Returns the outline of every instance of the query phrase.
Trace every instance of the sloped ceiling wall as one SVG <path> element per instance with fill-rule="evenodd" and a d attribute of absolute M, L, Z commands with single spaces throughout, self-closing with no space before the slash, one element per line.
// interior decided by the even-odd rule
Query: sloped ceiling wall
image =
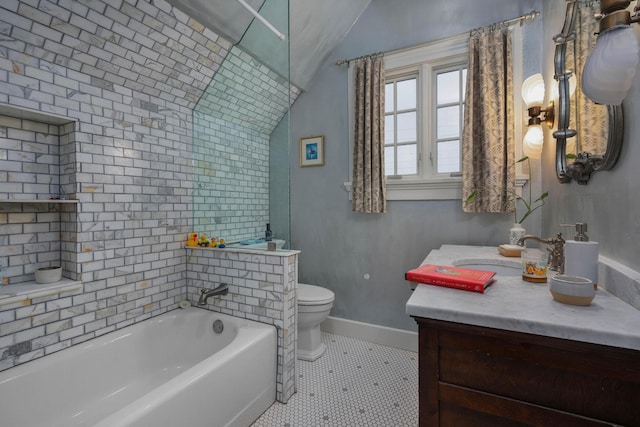
<path fill-rule="evenodd" d="M 304 90 L 308 88 L 319 66 L 326 57 L 345 36 L 370 2 L 370 0 L 290 0 L 290 36 L 291 80 L 294 85 Z M 236 0 L 168 0 L 171 4 L 191 16 L 195 17 L 207 27 L 212 29 L 236 44 L 240 41 L 254 18 Z M 246 2 L 259 12 L 264 3 L 276 0 L 251 0 Z M 267 47 L 242 44 L 250 51 L 263 51 Z M 286 28 L 279 28 L 280 32 L 287 33 Z M 267 53 L 259 56 L 264 57 L 274 56 Z"/>

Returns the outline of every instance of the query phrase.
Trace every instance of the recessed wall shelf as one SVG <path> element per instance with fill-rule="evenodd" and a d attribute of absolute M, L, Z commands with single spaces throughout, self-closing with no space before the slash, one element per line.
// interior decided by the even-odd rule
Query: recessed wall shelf
<path fill-rule="evenodd" d="M 72 118 L 46 112 L 39 111 L 21 107 L 0 103 L 0 115 L 1 115 L 43 123 L 55 125 L 61 125 L 73 122 L 77 123 L 77 119 Z"/>
<path fill-rule="evenodd" d="M 0 200 L 0 203 L 13 203 L 36 204 L 41 204 L 45 203 L 50 204 L 77 204 L 80 202 L 77 200 L 72 200 L 50 199 L 27 199 L 23 200 L 17 199 L 11 199 L 7 200 Z"/>
<path fill-rule="evenodd" d="M 48 284 L 38 284 L 34 281 L 20 283 L 0 286 L 0 306 L 8 305 L 27 300 L 58 294 L 65 292 L 78 290 L 83 288 L 83 282 L 64 278 L 57 282 Z"/>

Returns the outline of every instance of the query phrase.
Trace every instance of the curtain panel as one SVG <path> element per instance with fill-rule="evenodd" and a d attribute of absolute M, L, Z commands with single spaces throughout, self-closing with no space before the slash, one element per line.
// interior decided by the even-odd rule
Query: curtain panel
<path fill-rule="evenodd" d="M 463 187 L 463 211 L 468 212 L 513 212 L 515 205 L 511 196 L 506 190 L 515 191 L 515 160 L 513 90 L 512 45 L 510 33 L 507 27 L 498 25 L 472 31 L 469 41 L 469 55 L 462 141 Z M 466 198 L 475 191 L 479 192 L 472 202 L 466 202 Z"/>
<path fill-rule="evenodd" d="M 384 60 L 380 57 L 369 57 L 356 61 L 354 66 L 355 96 L 355 115 L 353 161 L 352 192 L 352 208 L 353 212 L 378 213 L 386 213 L 386 187 L 384 169 L 384 103 L 385 89 Z"/>
<path fill-rule="evenodd" d="M 570 128 L 579 130 L 577 136 L 567 140 L 567 153 L 578 154 L 578 152 L 588 152 L 593 155 L 604 155 L 607 147 L 609 113 L 606 105 L 596 104 L 585 96 L 581 90 L 576 90 L 570 102 Z M 576 39 L 573 44 L 568 45 L 566 59 L 568 69 L 576 70 L 576 87 L 580 88 L 582 73 L 588 56 L 595 47 L 600 23 L 592 17 L 600 12 L 600 3 L 596 1 L 581 1 L 577 10 Z"/>

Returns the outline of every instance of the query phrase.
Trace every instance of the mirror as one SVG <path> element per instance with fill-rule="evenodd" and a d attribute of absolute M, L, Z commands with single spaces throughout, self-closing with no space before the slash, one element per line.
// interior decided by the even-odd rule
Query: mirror
<path fill-rule="evenodd" d="M 554 63 L 555 78 L 558 82 L 558 104 L 557 117 L 558 129 L 552 134 L 556 140 L 556 172 L 560 183 L 568 183 L 574 180 L 580 184 L 586 184 L 593 172 L 611 169 L 617 161 L 622 145 L 624 126 L 622 105 L 600 105 L 594 103 L 583 95 L 580 89 L 581 72 L 588 56 L 595 45 L 598 28 L 598 23 L 594 17 L 599 11 L 599 2 L 581 2 L 577 0 L 567 0 L 567 6 L 563 28 L 553 39 L 556 44 Z"/>

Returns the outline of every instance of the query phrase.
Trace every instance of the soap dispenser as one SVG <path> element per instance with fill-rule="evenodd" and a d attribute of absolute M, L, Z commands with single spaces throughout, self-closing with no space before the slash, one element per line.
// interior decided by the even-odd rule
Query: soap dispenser
<path fill-rule="evenodd" d="M 266 226 L 265 237 L 265 241 L 270 242 L 268 241 L 272 241 L 272 232 L 270 227 L 270 223 L 267 223 Z"/>
<path fill-rule="evenodd" d="M 586 278 L 591 280 L 595 287 L 598 282 L 598 254 L 599 246 L 598 242 L 590 241 L 587 235 L 587 223 L 575 223 L 576 234 L 574 240 L 567 240 L 565 243 L 565 268 L 564 273 L 568 276 L 577 276 Z"/>

